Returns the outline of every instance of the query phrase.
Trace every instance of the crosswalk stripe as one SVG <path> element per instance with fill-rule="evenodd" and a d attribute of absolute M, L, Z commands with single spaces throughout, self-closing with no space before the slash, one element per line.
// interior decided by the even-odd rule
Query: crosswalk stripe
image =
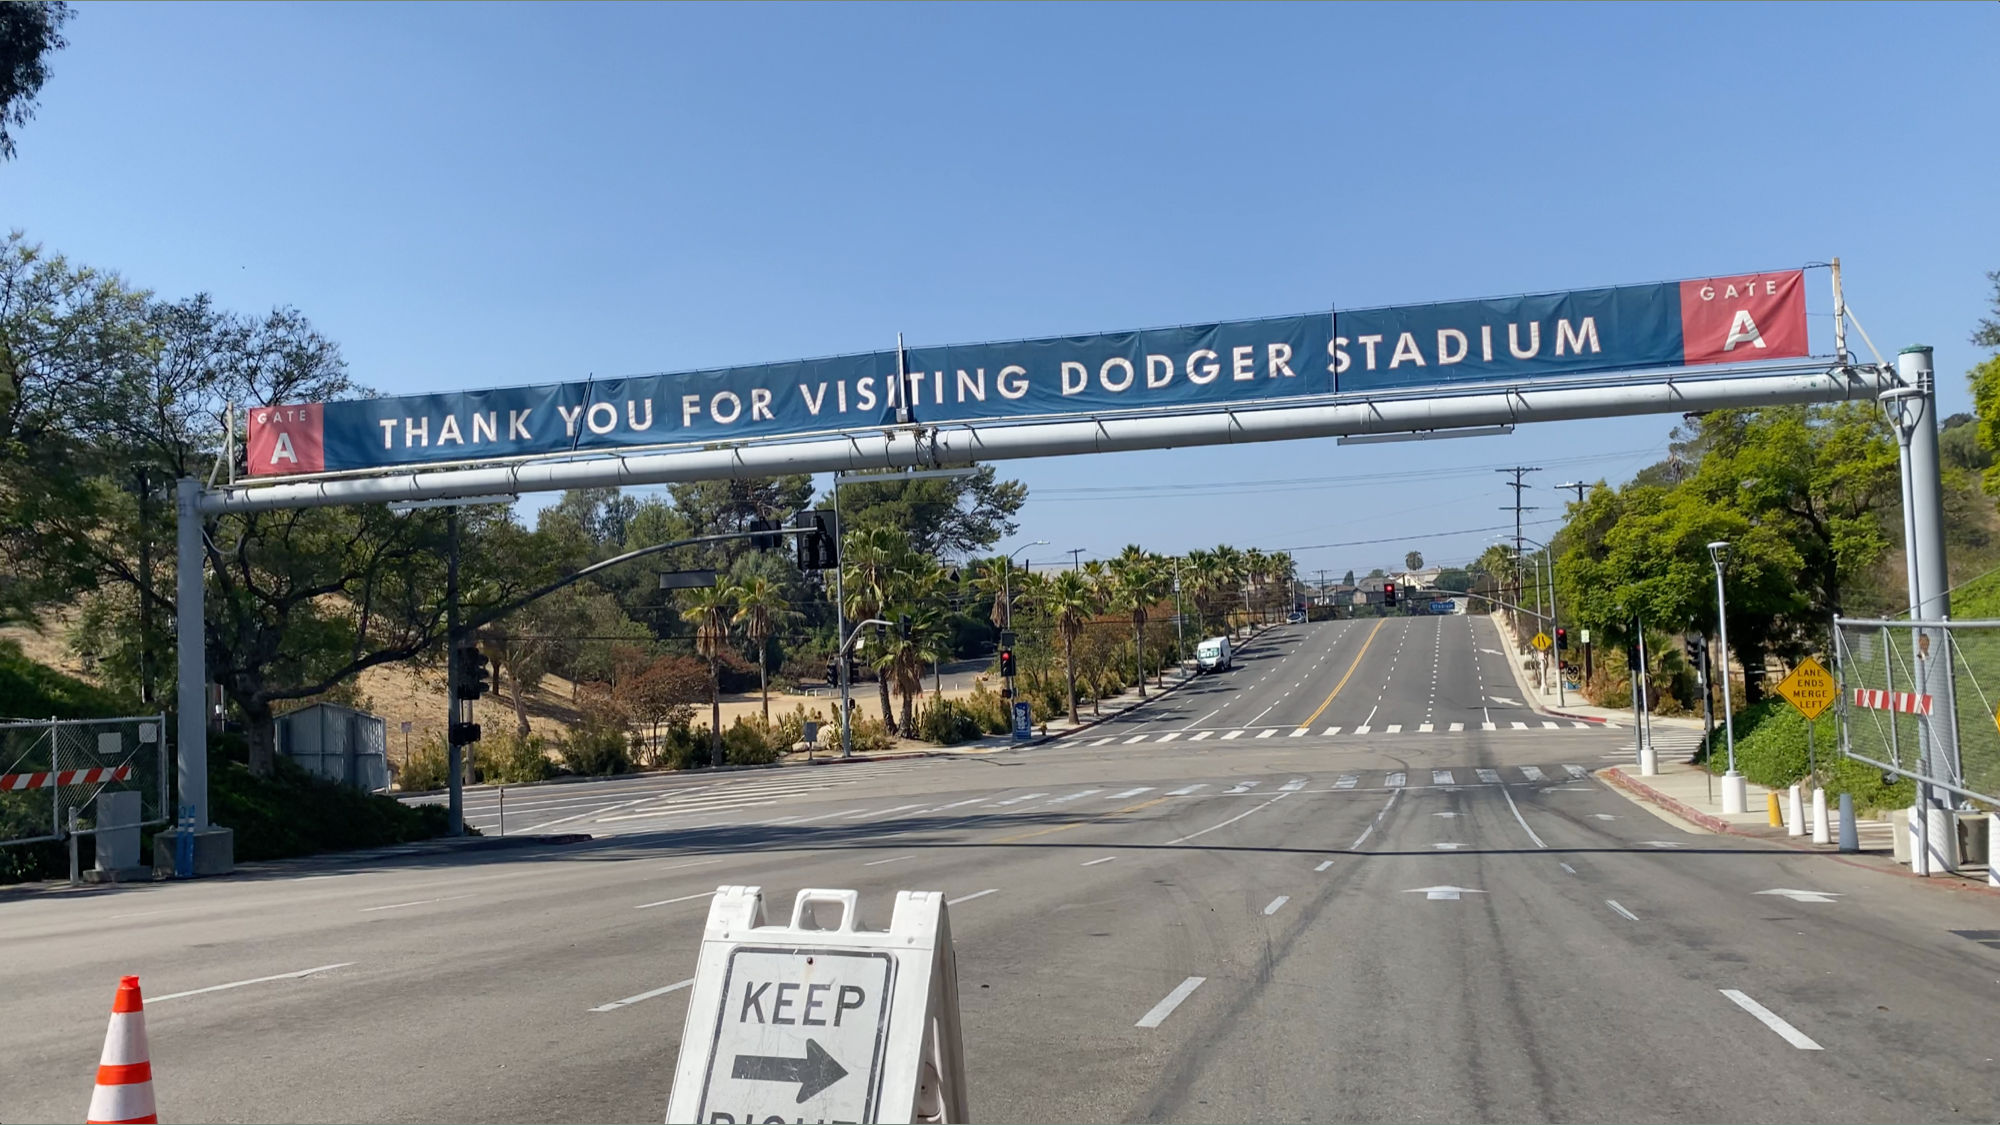
<path fill-rule="evenodd" d="M 1206 739 L 1212 735 L 1213 731 L 1200 731 L 1190 736 L 1190 741 L 1198 741 Z"/>
<path fill-rule="evenodd" d="M 1342 728 L 1336 725 L 1326 727 L 1321 733 L 1323 737 L 1330 737 L 1338 734 Z"/>
<path fill-rule="evenodd" d="M 1359 775 L 1352 773 L 1341 774 L 1335 784 L 1335 790 L 1347 790 L 1355 788 L 1359 781 Z"/>
<path fill-rule="evenodd" d="M 1088 744 L 1093 747 L 1104 746 L 1114 741 L 1114 737 L 1105 737 Z"/>
<path fill-rule="evenodd" d="M 1221 736 L 1223 740 L 1229 740 L 1239 738 L 1245 733 L 1242 729 L 1227 731 Z"/>
<path fill-rule="evenodd" d="M 1157 741 L 1161 743 L 1171 742 L 1179 737 L 1179 732 L 1169 732 L 1160 736 Z"/>
<path fill-rule="evenodd" d="M 1246 793 L 1260 785 L 1261 781 L 1251 781 L 1240 782 L 1230 789 L 1225 792 L 1235 794 Z"/>
<path fill-rule="evenodd" d="M 1559 724 L 1555 722 L 1545 720 L 1541 722 L 1542 729 L 1560 729 Z"/>
<path fill-rule="evenodd" d="M 1292 792 L 1303 788 L 1308 782 L 1308 778 L 1296 777 L 1289 780 L 1279 788 L 1285 792 Z"/>
<path fill-rule="evenodd" d="M 1022 795 L 1000 801 L 994 802 L 988 807 L 1004 807 L 1013 805 L 1038 798 L 1049 796 L 1046 792 L 1037 792 Z"/>
<path fill-rule="evenodd" d="M 1294 730 L 1287 736 L 1293 738 L 1301 737 L 1309 733 L 1309 728 L 1305 727 L 1301 727 Z"/>
<path fill-rule="evenodd" d="M 1586 770 L 1581 765 L 1565 764 L 1563 768 L 1572 778 L 1579 779 L 1585 779 L 1588 775 Z"/>
<path fill-rule="evenodd" d="M 1401 733 L 1403 727 L 1399 724 L 1391 724 L 1385 727 L 1385 732 L 1390 734 Z"/>
<path fill-rule="evenodd" d="M 1491 732 L 1496 730 L 1496 724 L 1490 721 L 1486 721 L 1481 724 L 1482 731 Z"/>
<path fill-rule="evenodd" d="M 1388 787 L 1401 787 L 1406 784 L 1407 778 L 1405 772 L 1390 772 L 1386 777 L 1384 784 Z"/>
<path fill-rule="evenodd" d="M 1542 771 L 1539 767 L 1530 765 L 1519 767 L 1522 774 L 1527 781 L 1534 782 L 1543 780 L 1544 776 Z"/>
<path fill-rule="evenodd" d="M 1575 720 L 1571 725 L 1573 729 L 1591 729 L 1592 724 Z"/>
<path fill-rule="evenodd" d="M 1430 733 L 1434 731 L 1434 726 L 1431 722 L 1426 722 L 1418 725 L 1417 730 L 1420 733 Z"/>
<path fill-rule="evenodd" d="M 1057 805 L 1102 792 L 1100 788 L 1093 788 L 1083 790 L 1061 797 L 1055 798 L 1047 803 L 1051 805 Z"/>
<path fill-rule="evenodd" d="M 885 817 L 891 814 L 921 807 L 922 802 L 912 804 L 908 804 L 880 810 L 867 810 L 851 815 L 849 819 L 860 819 L 864 817 Z"/>
<path fill-rule="evenodd" d="M 1461 722 L 1454 722 L 1449 725 L 1448 731 L 1452 733 L 1462 732 L 1465 725 Z"/>
<path fill-rule="evenodd" d="M 1277 728 L 1270 728 L 1260 732 L 1255 736 L 1260 739 L 1267 738 L 1274 736 L 1277 732 Z"/>
<path fill-rule="evenodd" d="M 1148 735 L 1144 734 L 1140 734 L 1124 740 L 1124 745 L 1130 745 L 1143 742 L 1147 739 Z"/>
<path fill-rule="evenodd" d="M 1436 785 L 1449 785 L 1454 784 L 1453 774 L 1448 770 L 1432 770 L 1432 782 Z"/>
<path fill-rule="evenodd" d="M 1475 771 L 1480 781 L 1484 783 L 1493 784 L 1499 783 L 1501 779 L 1497 770 L 1486 768 L 1480 768 Z"/>
<path fill-rule="evenodd" d="M 1367 734 L 1371 732 L 1372 726 L 1365 724 L 1355 728 L 1354 733 L 1358 735 Z"/>
<path fill-rule="evenodd" d="M 1206 783 L 1200 783 L 1186 786 L 1169 792 L 1167 796 L 1181 796 L 1190 795 L 1202 789 L 1207 787 Z"/>
<path fill-rule="evenodd" d="M 1521 721 L 1511 721 L 1510 725 L 1512 729 L 1519 730 L 1529 729 L 1526 723 Z"/>
<path fill-rule="evenodd" d="M 1137 787 L 1118 793 L 1103 798 L 1107 800 L 1116 800 L 1129 798 L 1135 796 L 1151 791 L 1155 787 L 1147 786 Z"/>

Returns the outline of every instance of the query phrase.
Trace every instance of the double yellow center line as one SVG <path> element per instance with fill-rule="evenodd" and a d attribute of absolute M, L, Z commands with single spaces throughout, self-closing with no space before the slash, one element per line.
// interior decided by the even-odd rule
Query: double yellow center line
<path fill-rule="evenodd" d="M 1379 620 L 1369 633 L 1349 668 L 1319 707 L 1308 719 L 1299 724 L 1299 730 L 1311 727 L 1337 696 L 1357 669 L 1374 637 L 1386 623 L 1387 617 Z"/>

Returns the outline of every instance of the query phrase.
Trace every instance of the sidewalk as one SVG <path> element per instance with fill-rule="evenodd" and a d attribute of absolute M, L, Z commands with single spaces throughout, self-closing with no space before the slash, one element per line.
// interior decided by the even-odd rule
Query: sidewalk
<path fill-rule="evenodd" d="M 1634 716 L 1630 709 L 1610 708 L 1589 704 L 1579 692 L 1559 692 L 1552 682 L 1545 688 L 1535 687 L 1528 671 L 1522 666 L 1526 655 L 1502 648 L 1524 700 L 1537 710 L 1553 716 L 1602 723 L 1609 727 L 1632 727 Z M 1653 731 L 1703 732 L 1703 721 L 1695 718 L 1652 715 L 1648 718 Z M 1511 647 L 1504 615 L 1497 610 L 1488 615 L 1499 632 L 1503 646 Z"/>

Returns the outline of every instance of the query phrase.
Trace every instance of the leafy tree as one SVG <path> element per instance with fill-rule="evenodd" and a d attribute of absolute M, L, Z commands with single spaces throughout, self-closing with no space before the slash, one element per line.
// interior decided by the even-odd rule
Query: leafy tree
<path fill-rule="evenodd" d="M 841 488 L 840 505 L 843 534 L 878 527 L 898 528 L 906 535 L 911 551 L 933 557 L 955 557 L 989 547 L 1018 529 L 1014 517 L 1026 499 L 1026 486 L 1017 481 L 998 481 L 993 466 L 980 466 L 972 476 L 864 483 L 867 477 L 851 478 Z"/>
<path fill-rule="evenodd" d="M 1144 629 L 1150 609 L 1170 592 L 1170 579 L 1164 571 L 1159 558 L 1133 543 L 1127 546 L 1109 563 L 1112 579 L 1105 601 L 1110 608 L 1128 614 L 1133 624 L 1134 676 L 1141 698 L 1146 698 L 1144 658 Z"/>
<path fill-rule="evenodd" d="M 37 95 L 48 76 L 47 56 L 67 45 L 59 29 L 74 14 L 66 0 L 7 0 L 0 4 L 0 159 L 12 159 L 16 152 L 12 130 L 25 126 L 32 119 Z"/>
<path fill-rule="evenodd" d="M 1406 553 L 1404 560 L 1406 571 L 1414 571 L 1421 570 L 1423 566 L 1423 557 L 1420 551 L 1413 550 Z"/>
<path fill-rule="evenodd" d="M 711 704 L 711 764 L 719 768 L 725 763 L 719 712 L 719 660 L 727 648 L 731 590 L 720 578 L 716 585 L 686 592 L 682 617 L 683 621 L 696 626 L 696 649 L 709 665 L 709 700 Z"/>
<path fill-rule="evenodd" d="M 729 595 L 737 607 L 732 622 L 743 627 L 745 636 L 756 652 L 759 671 L 763 721 L 767 728 L 770 723 L 768 685 L 769 643 L 785 622 L 798 616 L 792 609 L 783 589 L 770 579 L 761 576 L 751 578 L 730 588 Z"/>
<path fill-rule="evenodd" d="M 1355 571 L 1350 568 L 1345 573 L 1341 581 L 1344 586 L 1355 586 L 1356 578 Z"/>
<path fill-rule="evenodd" d="M 1472 590 L 1472 576 L 1467 570 L 1448 566 L 1441 571 L 1435 583 L 1439 589 L 1455 592 L 1466 592 Z"/>
<path fill-rule="evenodd" d="M 1053 621 L 1063 647 L 1067 696 L 1072 724 L 1080 722 L 1077 706 L 1075 654 L 1075 642 L 1099 608 L 1096 591 L 1082 572 L 1073 569 L 1057 573 L 1045 583 L 1041 595 L 1043 609 Z"/>

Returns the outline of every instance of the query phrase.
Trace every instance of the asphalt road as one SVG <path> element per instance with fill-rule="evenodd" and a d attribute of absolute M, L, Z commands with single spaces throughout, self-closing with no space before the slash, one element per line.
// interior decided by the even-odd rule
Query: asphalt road
<path fill-rule="evenodd" d="M 141 974 L 163 1118 L 249 1121 L 651 1121 L 664 1113 L 708 891 L 723 883 L 760 884 L 778 902 L 805 886 L 859 889 L 865 920 L 882 925 L 896 889 L 939 889 L 950 897 L 974 1117 L 992 1121 L 1483 1120 L 1994 1120 L 2000 1116 L 1999 952 L 1951 931 L 2000 929 L 2000 898 L 1953 892 L 1760 842 L 1691 834 L 1627 801 L 1588 775 L 1620 752 L 1621 732 L 1546 722 L 1520 705 L 1490 623 L 1455 617 L 1334 622 L 1281 629 L 1238 667 L 1054 745 L 994 755 L 538 789 L 539 816 L 601 837 L 575 846 L 286 864 L 230 880 L 0 897 L 0 1121 L 71 1120 L 83 1110 L 118 974 Z"/>

